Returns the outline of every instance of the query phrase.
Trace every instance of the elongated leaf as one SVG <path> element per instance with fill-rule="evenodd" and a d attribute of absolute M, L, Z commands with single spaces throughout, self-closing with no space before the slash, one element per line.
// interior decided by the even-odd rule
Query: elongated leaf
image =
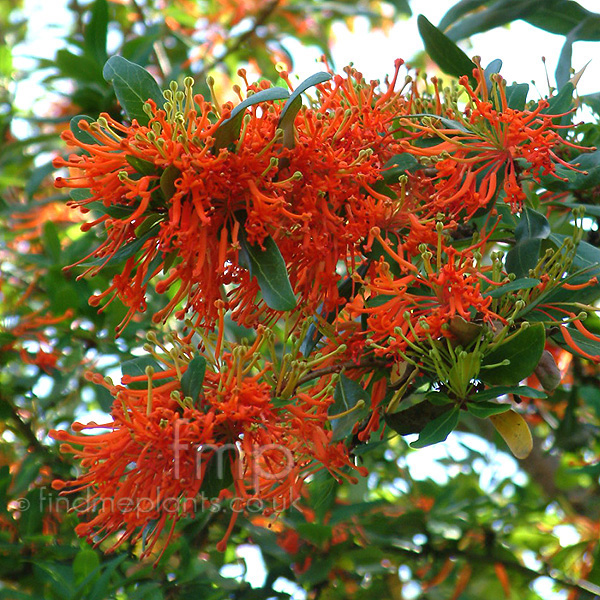
<path fill-rule="evenodd" d="M 130 155 L 126 155 L 126 160 L 136 171 L 138 173 L 142 175 L 154 175 L 158 173 L 158 168 L 152 162 Z M 162 177 L 161 182 L 162 184 Z"/>
<path fill-rule="evenodd" d="M 91 18 L 85 30 L 84 39 L 84 44 L 86 52 L 97 61 L 99 65 L 103 65 L 107 59 L 107 43 L 108 21 L 109 17 L 108 12 L 108 5 L 106 0 L 95 0 L 91 9 Z"/>
<path fill-rule="evenodd" d="M 529 427 L 521 415 L 511 410 L 499 414 L 491 415 L 489 418 L 498 432 L 502 437 L 515 457 L 520 459 L 524 459 L 530 454 L 533 444 L 532 436 Z"/>
<path fill-rule="evenodd" d="M 469 14 L 449 28 L 446 32 L 449 38 L 455 41 L 469 37 L 477 33 L 481 33 L 525 17 L 539 8 L 539 0 L 498 0 L 490 6 L 473 12 Z"/>
<path fill-rule="evenodd" d="M 169 165 L 163 172 L 160 178 L 160 187 L 164 197 L 168 201 L 172 198 L 176 191 L 175 181 L 182 175 L 178 168 L 173 165 Z"/>
<path fill-rule="evenodd" d="M 560 35 L 566 36 L 579 24 L 585 21 L 585 26 L 583 26 L 576 39 L 580 40 L 595 41 L 600 40 L 600 14 L 591 12 L 580 5 L 578 2 L 562 0 L 558 2 L 545 2 L 540 4 L 538 10 L 525 16 L 524 20 L 538 28 Z"/>
<path fill-rule="evenodd" d="M 525 83 L 516 83 L 506 87 L 506 95 L 508 107 L 515 110 L 522 110 L 525 108 L 527 97 L 529 90 L 529 84 Z"/>
<path fill-rule="evenodd" d="M 438 417 L 426 425 L 421 432 L 418 439 L 409 445 L 413 448 L 422 448 L 440 442 L 445 441 L 448 436 L 456 427 L 458 423 L 460 414 L 460 410 L 458 406 L 454 406 Z"/>
<path fill-rule="evenodd" d="M 394 156 L 386 162 L 381 173 L 386 183 L 397 183 L 399 177 L 407 172 L 413 172 L 417 170 L 426 168 L 411 155 L 406 153 L 404 154 L 399 154 Z"/>
<path fill-rule="evenodd" d="M 266 304 L 274 310 L 283 311 L 293 310 L 297 304 L 289 279 L 285 262 L 274 240 L 269 236 L 263 241 L 264 249 L 257 245 L 253 245 L 248 242 L 243 230 L 240 236 L 241 249 L 239 256 L 240 264 L 249 270 L 250 276 L 256 278 Z"/>
<path fill-rule="evenodd" d="M 526 278 L 530 270 L 535 267 L 539 259 L 539 255 L 541 247 L 541 239 L 525 239 L 525 240 L 516 244 L 507 254 L 505 260 L 505 268 L 508 273 L 514 273 L 517 278 Z"/>
<path fill-rule="evenodd" d="M 600 359 L 600 342 L 599 342 L 587 337 L 573 327 L 569 327 L 569 334 L 577 346 L 583 353 L 568 344 L 563 334 L 562 328 L 551 336 L 554 341 L 563 348 L 572 354 L 587 358 L 586 354 Z"/>
<path fill-rule="evenodd" d="M 161 367 L 154 357 L 148 355 L 144 355 L 125 361 L 121 365 L 121 369 L 123 377 L 122 382 L 131 389 L 143 389 L 147 388 L 147 383 L 145 377 L 145 370 L 149 365 L 156 372 L 161 372 Z M 130 378 L 144 376 L 143 381 L 130 381 Z"/>
<path fill-rule="evenodd" d="M 458 78 L 466 74 L 474 84 L 472 73 L 475 65 L 463 51 L 448 37 L 438 29 L 423 15 L 419 15 L 417 20 L 419 32 L 424 43 L 427 53 L 438 65 L 444 72 Z"/>
<path fill-rule="evenodd" d="M 103 75 L 106 81 L 113 84 L 117 98 L 128 118 L 132 120 L 136 119 L 140 125 L 146 125 L 150 119 L 143 110 L 144 104 L 151 99 L 156 103 L 157 107 L 162 108 L 164 99 L 161 89 L 150 73 L 140 66 L 120 56 L 113 56 L 104 64 Z"/>
<path fill-rule="evenodd" d="M 355 407 L 357 403 L 361 400 L 365 403 L 364 407 L 354 410 L 350 413 L 339 418 L 331 420 L 331 424 L 333 433 L 331 441 L 339 441 L 346 438 L 351 432 L 357 422 L 369 414 L 367 404 L 369 401 L 369 395 L 356 381 L 349 379 L 346 375 L 342 373 L 334 391 L 334 404 L 329 407 L 328 412 L 329 416 L 332 416 L 343 413 Z"/>
<path fill-rule="evenodd" d="M 186 397 L 190 397 L 194 403 L 196 403 L 202 391 L 204 378 L 206 370 L 206 361 L 204 357 L 200 356 L 196 356 L 189 363 L 186 370 L 181 379 L 181 385 L 182 391 Z"/>
<path fill-rule="evenodd" d="M 272 87 L 260 91 L 248 97 L 234 108 L 229 118 L 221 123 L 214 135 L 215 141 L 212 149 L 214 153 L 218 153 L 220 149 L 225 148 L 234 142 L 239 136 L 244 113 L 247 108 L 262 102 L 286 99 L 290 96 L 286 89 L 278 87 Z"/>
<path fill-rule="evenodd" d="M 528 239 L 547 239 L 551 232 L 550 224 L 544 215 L 526 206 L 522 213 L 518 223 L 515 229 L 515 237 L 518 242 Z"/>
<path fill-rule="evenodd" d="M 74 136 L 77 140 L 86 144 L 94 145 L 98 145 L 98 141 L 92 136 L 88 133 L 79 127 L 79 122 L 83 120 L 89 123 L 93 123 L 94 119 L 86 115 L 77 115 L 70 120 L 70 129 Z"/>
<path fill-rule="evenodd" d="M 543 114 L 556 115 L 565 113 L 573 107 L 573 97 L 574 87 L 572 83 L 568 82 L 562 88 L 559 93 L 549 99 L 549 106 L 541 111 Z"/>
<path fill-rule="evenodd" d="M 292 94 L 290 95 L 283 108 L 280 117 L 278 125 L 284 132 L 283 145 L 288 148 L 293 148 L 294 144 L 294 129 L 293 127 L 295 118 L 302 105 L 302 101 L 301 94 L 311 87 L 327 81 L 331 79 L 331 74 L 324 72 L 320 72 L 312 75 L 299 84 Z"/>
<path fill-rule="evenodd" d="M 545 175 L 541 178 L 541 182 L 544 187 L 553 191 L 575 191 L 588 189 L 600 185 L 600 149 L 577 156 L 577 157 L 568 162 L 577 170 L 570 169 L 561 165 L 556 166 L 556 177 L 549 175 Z M 592 211 L 597 211 L 598 207 L 584 205 L 588 214 L 596 214 Z M 563 205 L 569 206 L 568 202 Z"/>
<path fill-rule="evenodd" d="M 483 402 L 473 403 L 469 402 L 466 406 L 468 411 L 476 417 L 484 419 L 496 414 L 500 414 L 507 411 L 511 408 L 509 404 L 503 404 L 488 402 Z"/>
<path fill-rule="evenodd" d="M 546 336 L 543 324 L 535 323 L 526 328 L 522 328 L 485 356 L 482 362 L 482 367 L 479 374 L 479 378 L 487 383 L 495 385 L 515 385 L 532 374 L 540 359 L 544 348 Z M 485 369 L 502 362 L 506 359 L 510 361 L 508 365 L 503 365 Z"/>
<path fill-rule="evenodd" d="M 499 73 L 503 64 L 501 59 L 495 59 L 490 62 L 486 68 L 485 67 L 484 73 L 486 84 L 488 91 L 492 89 L 493 86 L 491 78 L 491 75 Z"/>
<path fill-rule="evenodd" d="M 160 228 L 160 224 L 154 224 L 150 230 L 141 237 L 129 243 L 121 248 L 107 261 L 106 257 L 98 257 L 82 264 L 82 266 L 94 266 L 114 264 L 120 263 L 135 255 L 142 248 L 146 241 L 155 236 L 158 232 Z"/>
<path fill-rule="evenodd" d="M 476 403 L 494 399 L 507 394 L 514 394 L 525 397 L 543 399 L 547 397 L 546 393 L 528 386 L 497 386 L 478 392 L 469 398 L 469 402 Z"/>
<path fill-rule="evenodd" d="M 516 279 L 501 286 L 488 289 L 483 294 L 484 297 L 500 298 L 503 295 L 509 292 L 525 289 L 530 289 L 537 286 L 540 282 L 540 280 L 535 278 L 519 278 L 521 279 Z"/>
<path fill-rule="evenodd" d="M 440 30 L 444 31 L 462 17 L 486 4 L 489 0 L 461 0 L 451 7 L 445 14 L 438 26 Z"/>

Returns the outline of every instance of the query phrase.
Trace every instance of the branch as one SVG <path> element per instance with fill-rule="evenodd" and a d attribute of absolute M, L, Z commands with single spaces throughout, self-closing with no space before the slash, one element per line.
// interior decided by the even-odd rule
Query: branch
<path fill-rule="evenodd" d="M 388 364 L 383 361 L 375 359 L 369 359 L 362 362 L 357 363 L 353 361 L 348 361 L 319 369 L 316 369 L 299 378 L 297 385 L 298 387 L 307 382 L 332 373 L 337 373 L 345 369 L 365 369 L 377 367 L 382 367 Z"/>

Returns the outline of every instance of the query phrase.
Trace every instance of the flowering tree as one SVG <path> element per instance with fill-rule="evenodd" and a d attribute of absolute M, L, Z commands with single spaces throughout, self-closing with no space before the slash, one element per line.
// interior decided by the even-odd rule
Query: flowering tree
<path fill-rule="evenodd" d="M 458 2 L 437 27 L 421 16 L 417 24 L 431 65 L 426 73 L 393 56 L 383 80 L 367 81 L 354 67 L 336 68 L 329 44 L 332 23 L 365 15 L 376 28 L 411 12 L 408 3 L 256 1 L 210 3 L 197 0 L 70 3 L 73 27 L 53 62 L 39 61 L 45 93 L 60 90 L 48 115 L 22 114 L 13 97 L 11 49 L 25 34 L 17 0 L 4 3 L 0 74 L 7 82 L 2 99 L 2 207 L 0 359 L 0 408 L 4 418 L 0 472 L 1 598 L 290 598 L 548 598 L 593 598 L 600 594 L 598 488 L 600 402 L 596 365 L 600 360 L 598 208 L 600 161 L 595 120 L 580 123 L 580 107 L 597 116 L 598 98 L 575 93 L 581 74 L 570 70 L 571 45 L 578 39 L 597 40 L 600 17 L 575 3 Z M 555 83 L 546 98 L 500 76 L 501 60 L 467 56 L 454 41 L 519 18 L 565 37 Z M 291 38 L 319 46 L 325 57 L 311 77 L 298 80 L 285 42 Z M 426 446 L 449 447 L 445 484 L 414 467 Z M 259 584 L 244 576 L 243 547 L 257 550 L 265 570 Z M 518 471 L 492 471 L 494 455 L 518 458 Z M 24 116 L 30 132 L 14 136 Z"/>

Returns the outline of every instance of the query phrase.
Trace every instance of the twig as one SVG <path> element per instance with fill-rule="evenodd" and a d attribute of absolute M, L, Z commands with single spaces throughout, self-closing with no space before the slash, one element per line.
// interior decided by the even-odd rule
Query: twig
<path fill-rule="evenodd" d="M 329 374 L 339 372 L 345 369 L 362 369 L 376 367 L 382 367 L 386 365 L 385 361 L 374 359 L 370 359 L 363 362 L 357 363 L 353 361 L 348 361 L 320 369 L 316 369 L 299 378 L 297 385 L 297 387 L 309 381 L 323 376 Z"/>

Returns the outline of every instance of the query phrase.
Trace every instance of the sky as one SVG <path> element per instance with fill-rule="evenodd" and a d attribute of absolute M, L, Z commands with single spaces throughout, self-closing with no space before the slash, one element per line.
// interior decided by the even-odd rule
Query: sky
<path fill-rule="evenodd" d="M 418 14 L 423 14 L 436 25 L 454 1 L 442 0 L 411 0 L 410 4 L 414 14 L 410 19 L 398 21 L 387 34 L 380 31 L 369 31 L 366 19 L 357 19 L 351 32 L 343 23 L 334 27 L 335 43 L 332 52 L 338 70 L 351 62 L 368 79 L 382 79 L 393 70 L 393 64 L 396 57 L 408 61 L 424 48 L 418 32 L 416 18 Z M 554 73 L 565 38 L 539 30 L 521 20 L 505 28 L 498 28 L 475 36 L 460 45 L 469 56 L 480 55 L 484 66 L 498 57 L 504 62 L 501 73 L 508 82 L 535 82 L 530 91 L 530 99 L 548 94 L 547 76 L 542 59 L 545 55 L 550 84 L 554 85 Z M 421 479 L 424 473 L 441 483 L 453 474 L 438 461 L 448 458 L 459 459 L 464 452 L 462 444 L 465 440 L 472 445 L 482 444 L 481 451 L 487 454 L 488 462 L 480 466 L 481 486 L 490 485 L 497 476 L 525 477 L 513 458 L 492 448 L 474 436 L 465 438 L 464 434 L 452 434 L 446 443 L 423 449 L 410 455 L 406 464 L 415 479 Z M 61 35 L 68 17 L 67 0 L 25 0 L 24 14 L 28 20 L 28 40 L 16 50 L 15 65 L 17 69 L 31 67 L 31 57 L 52 59 L 61 45 Z M 229 568 L 224 570 L 223 575 L 245 577 L 252 585 L 261 586 L 266 574 L 260 553 L 253 545 L 243 545 L 238 551 L 239 558 L 245 558 L 249 572 L 243 576 L 243 569 Z M 294 72 L 301 80 L 319 70 L 317 62 L 321 53 L 315 48 L 307 48 L 292 40 L 286 44 L 295 60 Z M 17 105 L 25 109 L 43 94 L 39 76 L 17 83 Z M 600 91 L 600 57 L 592 60 L 578 86 L 579 95 Z M 598 45 L 591 42 L 576 42 L 573 47 L 572 64 L 576 71 L 597 55 Z M 536 590 L 549 600 L 559 600 L 566 596 L 552 592 L 550 580 L 539 579 L 536 585 Z M 280 581 L 280 589 L 294 594 L 294 600 L 301 600 L 307 596 L 288 582 Z M 598 0 L 578 0 L 580 5 L 593 11 L 598 11 Z M 565 530 L 565 542 L 573 543 L 572 532 Z M 405 588 L 406 599 L 411 599 L 411 589 Z"/>

